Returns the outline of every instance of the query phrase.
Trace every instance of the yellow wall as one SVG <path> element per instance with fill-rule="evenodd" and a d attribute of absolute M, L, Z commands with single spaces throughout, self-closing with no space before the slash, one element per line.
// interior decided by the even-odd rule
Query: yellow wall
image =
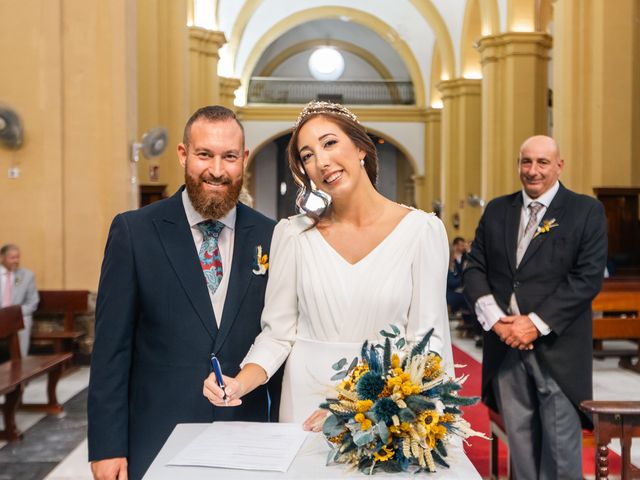
<path fill-rule="evenodd" d="M 549 51 L 552 41 L 551 37 L 545 33 L 510 32 L 502 34 L 484 37 L 479 41 L 479 50 L 481 54 L 483 74 L 482 83 L 482 151 L 481 194 L 485 201 L 521 188 L 516 169 L 516 162 L 519 148 L 523 141 L 530 136 L 547 133 L 548 110 L 547 101 Z"/>
<path fill-rule="evenodd" d="M 640 56 L 640 7 L 637 0 L 618 0 L 614 9 L 607 0 L 585 0 L 580 2 L 555 2 L 556 41 L 554 51 L 554 131 L 566 163 L 563 179 L 570 187 L 587 194 L 593 194 L 593 186 L 640 186 Z"/>
<path fill-rule="evenodd" d="M 433 211 L 433 205 L 435 201 L 442 201 L 440 186 L 441 164 L 440 160 L 441 154 L 441 116 L 442 110 L 430 108 L 427 109 L 425 125 L 425 174 L 423 194 L 423 209 L 427 211 Z"/>
<path fill-rule="evenodd" d="M 442 219 L 450 237 L 461 236 L 468 238 L 473 235 L 480 215 L 480 210 L 469 206 L 466 200 L 469 194 L 480 195 L 480 181 L 481 125 L 481 81 L 470 79 L 455 79 L 439 83 L 439 88 L 442 93 L 444 106 L 442 110 L 440 171 L 441 193 L 444 206 Z M 458 221 L 454 223 L 454 215 Z"/>
<path fill-rule="evenodd" d="M 21 246 L 24 266 L 34 270 L 40 288 L 96 288 L 101 256 L 110 222 L 115 213 L 128 209 L 136 203 L 130 180 L 129 143 L 134 138 L 137 119 L 135 105 L 135 5 L 129 0 L 114 0 L 107 2 L 25 0 L 0 3 L 0 54 L 6 74 L 0 75 L 0 102 L 10 105 L 22 116 L 25 129 L 25 146 L 14 153 L 0 148 L 0 226 L 0 242 L 15 242 Z M 5 172 L 11 163 L 21 168 L 21 177 L 9 181 Z"/>
<path fill-rule="evenodd" d="M 187 24 L 188 0 L 136 0 L 139 14 L 137 20 L 138 89 L 139 95 L 137 104 L 139 113 L 138 138 L 151 128 L 161 126 L 168 130 L 168 147 L 162 155 L 152 160 L 141 158 L 138 171 L 141 184 L 161 183 L 167 185 L 167 193 L 171 196 L 183 182 L 184 174 L 177 160 L 176 145 L 181 142 L 184 124 L 191 113 L 190 98 L 189 40 Z M 149 165 L 159 165 L 159 182 L 151 182 L 149 175 Z"/>

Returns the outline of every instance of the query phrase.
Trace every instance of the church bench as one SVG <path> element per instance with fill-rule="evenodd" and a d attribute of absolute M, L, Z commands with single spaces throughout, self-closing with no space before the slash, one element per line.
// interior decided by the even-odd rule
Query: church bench
<path fill-rule="evenodd" d="M 83 337 L 84 333 L 75 329 L 74 322 L 75 315 L 86 313 L 88 309 L 88 303 L 89 291 L 83 290 L 39 290 L 40 300 L 38 308 L 34 314 L 34 319 L 58 315 L 62 315 L 63 321 L 61 328 L 51 329 L 38 328 L 36 321 L 30 337 L 38 343 L 47 343 L 52 344 L 55 353 L 70 352 L 73 347 L 73 343 Z"/>
<path fill-rule="evenodd" d="M 18 337 L 18 331 L 24 328 L 21 306 L 0 307 L 0 340 L 7 340 L 9 349 L 9 360 L 0 364 L 0 395 L 5 395 L 5 402 L 1 406 L 4 419 L 4 430 L 0 430 L 0 439 L 12 441 L 20 439 L 22 435 L 16 425 L 15 416 L 18 409 L 56 414 L 62 412 L 62 407 L 57 400 L 56 388 L 64 366 L 72 357 L 71 353 L 47 355 L 21 356 Z M 28 382 L 44 374 L 48 374 L 47 391 L 47 403 L 41 404 L 22 404 L 22 395 Z"/>
<path fill-rule="evenodd" d="M 613 356 L 620 357 L 619 366 L 640 373 L 640 283 L 630 282 L 605 283 L 602 290 L 592 302 L 592 308 L 594 312 L 593 325 L 593 337 L 595 345 L 594 357 L 601 358 Z M 629 340 L 634 342 L 638 345 L 633 348 L 612 348 L 602 349 L 603 340 Z"/>

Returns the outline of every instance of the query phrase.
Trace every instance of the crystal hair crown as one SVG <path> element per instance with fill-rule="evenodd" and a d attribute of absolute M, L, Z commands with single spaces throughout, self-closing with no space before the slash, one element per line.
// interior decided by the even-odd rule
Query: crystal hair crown
<path fill-rule="evenodd" d="M 325 113 L 337 114 L 345 117 L 357 123 L 359 123 L 356 115 L 344 106 L 340 104 L 324 101 L 311 101 L 304 107 L 294 125 L 294 129 L 297 128 L 304 119 L 310 116 Z"/>

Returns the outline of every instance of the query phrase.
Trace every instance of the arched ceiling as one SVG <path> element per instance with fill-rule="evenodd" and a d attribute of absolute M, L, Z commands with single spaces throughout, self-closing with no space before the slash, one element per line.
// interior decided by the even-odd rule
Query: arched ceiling
<path fill-rule="evenodd" d="M 225 33 L 228 42 L 220 51 L 219 73 L 223 76 L 240 78 L 245 83 L 253 72 L 259 73 L 281 51 L 292 48 L 295 43 L 334 38 L 366 50 L 396 78 L 412 78 L 417 91 L 430 92 L 432 58 L 435 46 L 440 57 L 441 73 L 440 80 L 461 77 L 464 52 L 461 43 L 466 36 L 465 13 L 468 0 L 368 0 L 364 2 L 349 0 L 199 0 L 214 2 L 218 28 Z M 530 10 L 537 0 L 479 0 L 482 35 L 498 34 L 508 27 L 508 19 L 515 18 L 513 12 Z M 415 85 L 418 78 L 422 85 Z M 356 55 L 366 61 L 363 55 Z M 304 12 L 316 12 L 309 15 Z"/>
<path fill-rule="evenodd" d="M 264 51 L 251 76 L 263 75 L 265 67 L 284 52 L 300 52 L 300 46 L 308 45 L 305 49 L 310 51 L 314 48 L 322 44 L 335 46 L 339 50 L 350 52 L 364 58 L 367 52 L 379 62 L 389 74 L 391 78 L 398 80 L 408 80 L 410 76 L 402 59 L 394 49 L 390 47 L 386 40 L 372 30 L 364 26 L 336 19 L 326 19 L 307 22 L 290 30 L 278 38 Z M 302 76 L 308 76 L 308 72 L 301 72 Z"/>

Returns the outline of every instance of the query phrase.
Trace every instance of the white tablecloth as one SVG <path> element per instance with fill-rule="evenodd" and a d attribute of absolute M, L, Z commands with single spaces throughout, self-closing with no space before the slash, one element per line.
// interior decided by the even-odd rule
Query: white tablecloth
<path fill-rule="evenodd" d="M 356 479 L 365 480 L 369 477 L 356 470 L 350 470 L 344 465 L 325 466 L 329 448 L 327 444 L 320 433 L 310 435 L 286 473 L 249 471 L 199 467 L 179 467 L 166 465 L 182 448 L 205 429 L 208 424 L 178 424 L 145 475 L 144 480 L 202 480 L 214 478 L 219 479 L 267 479 L 271 478 L 310 479 Z M 476 469 L 462 451 L 462 447 L 449 446 L 447 461 L 451 465 L 450 469 L 441 468 L 435 474 L 422 474 L 417 477 L 411 474 L 388 474 L 379 471 L 373 478 L 384 476 L 396 478 L 427 478 L 431 480 L 468 480 L 481 479 Z"/>

